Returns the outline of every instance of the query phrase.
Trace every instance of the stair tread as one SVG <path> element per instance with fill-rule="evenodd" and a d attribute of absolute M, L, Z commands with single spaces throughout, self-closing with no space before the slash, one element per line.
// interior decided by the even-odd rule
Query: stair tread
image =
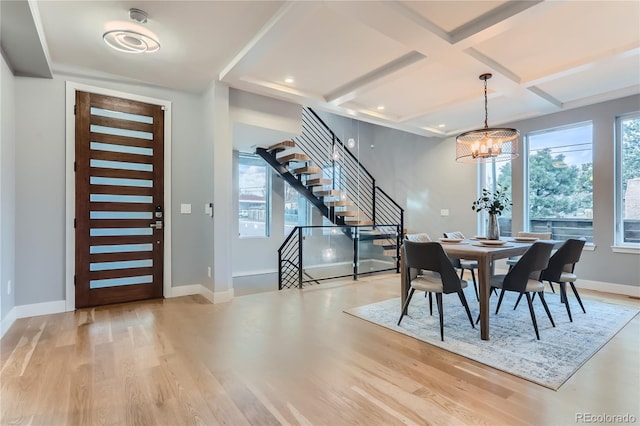
<path fill-rule="evenodd" d="M 353 201 L 349 200 L 338 200 L 336 201 L 329 201 L 325 202 L 326 205 L 330 207 L 339 207 L 350 206 L 354 206 L 355 204 Z"/>
<path fill-rule="evenodd" d="M 332 197 L 337 196 L 341 196 L 343 191 L 339 190 L 318 190 L 320 191 L 315 191 L 314 194 L 315 195 L 319 197 L 325 197 L 330 196 Z"/>
<path fill-rule="evenodd" d="M 277 159 L 280 163 L 284 164 L 285 163 L 297 161 L 306 162 L 310 160 L 310 159 L 306 154 L 300 153 L 291 153 L 278 158 Z"/>
<path fill-rule="evenodd" d="M 350 217 L 364 216 L 361 211 L 355 210 L 345 210 L 341 211 L 335 211 L 335 215 L 337 216 Z"/>
<path fill-rule="evenodd" d="M 286 140 L 278 143 L 267 148 L 267 151 L 274 151 L 276 152 L 285 150 L 296 146 L 295 142 L 291 140 Z"/>
<path fill-rule="evenodd" d="M 383 250 L 383 255 L 386 256 L 394 257 L 397 256 L 398 253 L 397 253 L 396 249 L 392 249 L 394 250 Z"/>
<path fill-rule="evenodd" d="M 305 182 L 305 186 L 309 187 L 314 186 L 320 186 L 332 184 L 330 179 L 316 178 L 314 179 L 309 179 Z"/>
<path fill-rule="evenodd" d="M 347 217 L 346 216 L 345 221 L 348 225 L 373 225 L 373 221 L 371 220 L 366 219 L 360 220 L 359 221 L 357 217 Z"/>
<path fill-rule="evenodd" d="M 317 174 L 321 173 L 321 169 L 319 167 L 315 166 L 303 166 L 305 167 L 301 167 L 291 170 L 290 172 L 295 175 L 312 174 Z"/>

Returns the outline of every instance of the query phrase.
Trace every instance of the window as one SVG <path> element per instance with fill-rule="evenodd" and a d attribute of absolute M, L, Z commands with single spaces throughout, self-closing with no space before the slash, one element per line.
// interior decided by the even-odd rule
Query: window
<path fill-rule="evenodd" d="M 593 127 L 591 121 L 562 127 L 529 133 L 526 139 L 528 149 L 526 161 L 528 189 L 525 193 L 526 201 L 525 214 L 529 232 L 551 232 L 554 239 L 563 240 L 584 237 L 589 242 L 593 242 L 593 220 L 592 143 Z"/>
<path fill-rule="evenodd" d="M 285 237 L 290 234 L 294 227 L 299 226 L 306 226 L 311 224 L 309 202 L 295 189 L 285 181 L 284 184 L 284 233 Z"/>
<path fill-rule="evenodd" d="M 265 237 L 269 235 L 270 193 L 270 174 L 266 164 L 263 159 L 258 156 L 240 153 L 239 157 L 238 174 L 238 203 L 239 237 Z"/>
<path fill-rule="evenodd" d="M 617 128 L 616 137 L 617 158 L 616 201 L 616 244 L 640 244 L 640 111 L 617 118 L 616 124 Z"/>
<path fill-rule="evenodd" d="M 506 188 L 509 199 L 513 201 L 512 192 L 512 170 L 511 161 L 487 163 L 480 169 L 481 176 L 485 176 L 480 180 L 481 186 L 479 189 L 479 194 L 485 188 L 493 192 L 497 190 L 497 185 L 501 185 L 502 188 Z M 498 218 L 501 236 L 512 236 L 512 206 L 507 206 Z M 486 235 L 486 215 L 479 213 L 480 227 L 480 234 Z"/>

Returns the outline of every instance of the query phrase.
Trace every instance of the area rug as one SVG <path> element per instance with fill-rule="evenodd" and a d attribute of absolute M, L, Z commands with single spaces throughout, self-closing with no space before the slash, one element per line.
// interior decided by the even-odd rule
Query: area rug
<path fill-rule="evenodd" d="M 479 325 L 472 329 L 457 294 L 444 295 L 444 342 L 440 340 L 439 321 L 434 297 L 433 306 L 434 314 L 430 317 L 428 301 L 420 291 L 415 293 L 408 310 L 408 315 L 403 318 L 400 326 L 396 326 L 401 308 L 400 299 L 396 298 L 350 309 L 344 312 L 352 315 L 511 374 L 552 389 L 556 390 L 633 318 L 640 311 L 636 308 L 591 300 L 583 300 L 587 314 L 583 313 L 574 297 L 569 297 L 574 322 L 569 321 L 565 307 L 560 303 L 558 294 L 545 293 L 545 297 L 557 326 L 553 328 L 538 298 L 533 301 L 541 340 L 536 339 L 526 300 L 522 300 L 517 309 L 512 310 L 518 294 L 506 292 L 498 315 L 494 315 L 497 297 L 491 296 L 490 341 L 480 340 Z M 471 290 L 467 295 L 474 321 L 478 314 L 478 305 Z"/>

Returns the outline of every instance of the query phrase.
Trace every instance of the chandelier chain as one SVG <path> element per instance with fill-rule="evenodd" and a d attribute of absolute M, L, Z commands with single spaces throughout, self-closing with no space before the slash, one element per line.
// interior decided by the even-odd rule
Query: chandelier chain
<path fill-rule="evenodd" d="M 484 79 L 484 97 L 485 115 L 484 128 L 487 129 L 488 127 L 488 113 L 487 94 L 487 79 Z"/>

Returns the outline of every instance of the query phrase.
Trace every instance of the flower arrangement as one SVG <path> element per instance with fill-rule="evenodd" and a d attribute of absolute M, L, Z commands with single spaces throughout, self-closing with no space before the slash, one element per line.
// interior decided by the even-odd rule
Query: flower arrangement
<path fill-rule="evenodd" d="M 472 203 L 472 211 L 478 212 L 485 210 L 491 215 L 501 215 L 503 210 L 508 205 L 512 205 L 507 195 L 507 187 L 503 187 L 498 184 L 495 192 L 492 192 L 487 189 L 483 189 L 481 197 Z"/>

